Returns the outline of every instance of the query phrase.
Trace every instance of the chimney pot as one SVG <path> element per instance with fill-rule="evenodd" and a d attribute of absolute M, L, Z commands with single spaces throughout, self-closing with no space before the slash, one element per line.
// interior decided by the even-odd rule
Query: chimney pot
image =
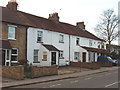
<path fill-rule="evenodd" d="M 58 13 L 54 12 L 56 13 L 50 14 L 49 13 L 49 18 L 47 19 L 52 20 L 56 22 L 59 22 L 59 18 Z"/>
<path fill-rule="evenodd" d="M 76 26 L 80 28 L 85 29 L 85 27 L 84 22 L 78 22 L 77 21 Z"/>
<path fill-rule="evenodd" d="M 13 11 L 17 10 L 18 2 L 17 4 L 16 0 L 10 0 L 6 6 L 8 8 L 11 10 L 15 10 Z"/>

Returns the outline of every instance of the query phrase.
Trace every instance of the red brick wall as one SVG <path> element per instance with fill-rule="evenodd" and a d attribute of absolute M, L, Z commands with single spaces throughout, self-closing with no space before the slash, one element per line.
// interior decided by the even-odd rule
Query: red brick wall
<path fill-rule="evenodd" d="M 11 67 L 7 66 L 0 66 L 0 69 L 2 69 L 2 77 L 11 78 L 11 79 L 15 79 L 19 80 L 24 79 L 24 67 L 22 66 L 9 66 Z"/>
<path fill-rule="evenodd" d="M 47 67 L 43 67 L 33 66 L 31 68 L 31 77 L 33 78 L 47 75 L 53 75 L 58 74 L 58 70 L 56 66 Z"/>
<path fill-rule="evenodd" d="M 99 62 L 101 67 L 112 67 L 112 63 L 110 62 Z"/>
<path fill-rule="evenodd" d="M 100 68 L 100 64 L 95 62 L 95 63 L 82 62 L 71 62 L 70 65 L 76 67 L 88 68 L 95 69 L 99 69 Z"/>

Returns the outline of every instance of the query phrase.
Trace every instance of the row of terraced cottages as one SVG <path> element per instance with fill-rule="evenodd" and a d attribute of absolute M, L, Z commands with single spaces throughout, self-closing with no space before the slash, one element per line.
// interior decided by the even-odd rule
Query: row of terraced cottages
<path fill-rule="evenodd" d="M 2 10 L 2 18 L 0 21 L 2 21 L 2 34 L 0 37 L 2 45 L 0 49 L 2 52 L 2 65 L 8 66 L 28 63 L 33 65 L 42 66 L 50 66 L 54 64 L 61 66 L 68 65 L 70 61 L 77 62 L 94 62 L 96 61 L 98 56 L 100 55 L 104 55 L 106 51 L 106 42 L 103 40 L 90 33 L 89 31 L 85 30 L 85 27 L 84 22 L 80 22 L 76 23 L 76 27 L 75 25 L 72 25 L 67 23 L 61 22 L 60 23 L 58 13 L 56 13 L 50 14 L 48 19 L 30 14 L 20 11 L 17 10 L 18 3 L 10 1 L 6 6 L 7 7 L 0 7 Z"/>

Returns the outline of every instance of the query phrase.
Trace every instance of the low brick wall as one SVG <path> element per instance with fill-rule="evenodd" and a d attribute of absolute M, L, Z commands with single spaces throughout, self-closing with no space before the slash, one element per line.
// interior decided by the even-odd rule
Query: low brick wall
<path fill-rule="evenodd" d="M 0 66 L 0 69 L 2 69 L 2 77 L 11 78 L 11 79 L 15 79 L 19 80 L 24 79 L 24 67 L 22 66 Z"/>
<path fill-rule="evenodd" d="M 110 62 L 99 62 L 101 67 L 112 67 L 112 63 Z"/>
<path fill-rule="evenodd" d="M 45 67 L 31 66 L 31 78 L 40 77 L 41 76 L 54 75 L 58 74 L 58 71 L 57 66 Z"/>
<path fill-rule="evenodd" d="M 87 68 L 94 69 L 99 69 L 100 68 L 100 64 L 96 62 L 89 63 L 87 62 L 70 62 L 70 66 L 77 67 Z"/>

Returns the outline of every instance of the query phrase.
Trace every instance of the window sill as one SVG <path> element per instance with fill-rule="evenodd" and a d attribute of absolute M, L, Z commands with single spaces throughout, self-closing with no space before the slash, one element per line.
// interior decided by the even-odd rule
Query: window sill
<path fill-rule="evenodd" d="M 63 43 L 65 42 L 59 41 L 59 43 Z"/>
<path fill-rule="evenodd" d="M 59 59 L 64 59 L 64 57 L 59 57 Z"/>
<path fill-rule="evenodd" d="M 15 40 L 17 39 L 8 38 L 8 40 Z"/>
<path fill-rule="evenodd" d="M 44 43 L 41 41 L 37 41 L 37 43 Z"/>
<path fill-rule="evenodd" d="M 18 61 L 11 61 L 11 63 L 18 63 Z"/>
<path fill-rule="evenodd" d="M 47 61 L 47 59 L 42 59 L 42 61 Z"/>
<path fill-rule="evenodd" d="M 35 63 L 41 63 L 39 61 L 37 62 L 32 62 Z"/>

